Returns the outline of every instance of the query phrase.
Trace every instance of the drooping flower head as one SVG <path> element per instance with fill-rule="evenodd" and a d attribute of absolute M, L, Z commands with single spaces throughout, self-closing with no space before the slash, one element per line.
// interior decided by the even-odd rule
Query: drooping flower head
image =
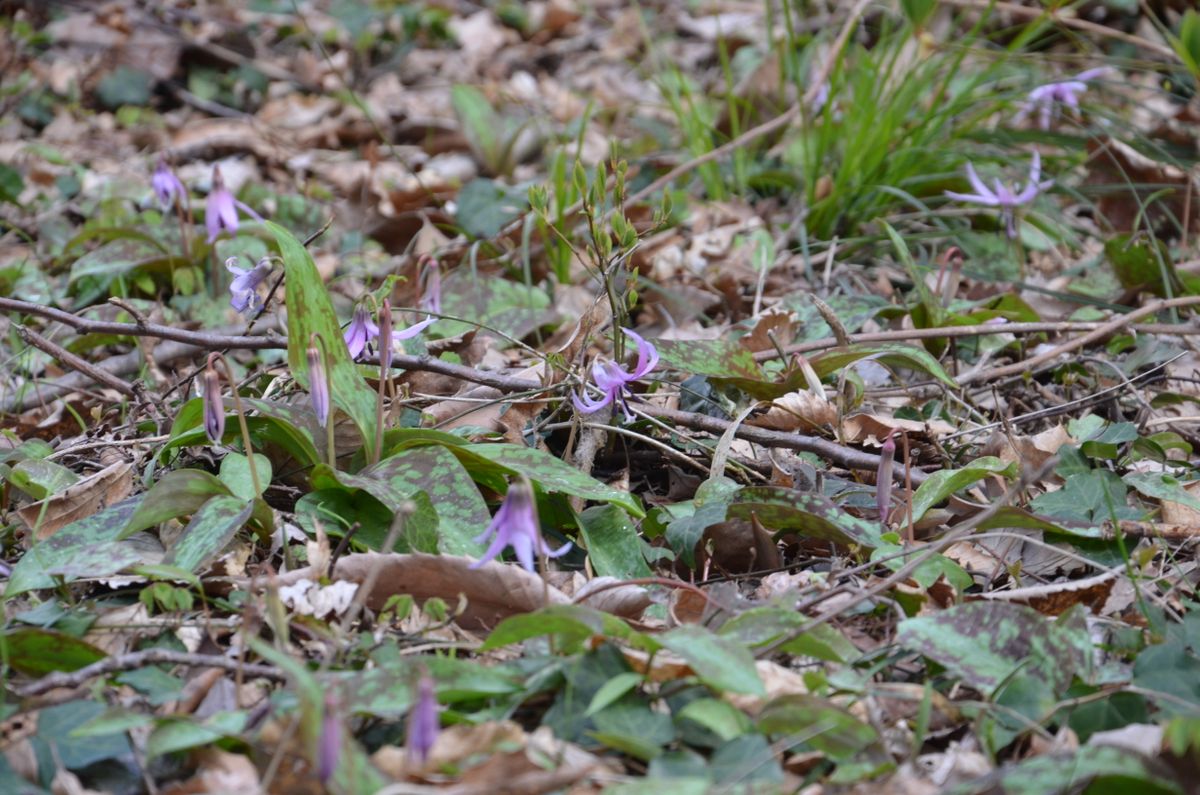
<path fill-rule="evenodd" d="M 260 223 L 263 219 L 253 209 L 235 198 L 225 186 L 219 167 L 214 164 L 212 174 L 212 186 L 206 201 L 206 226 L 208 233 L 207 239 L 210 244 L 216 240 L 222 230 L 228 231 L 231 235 L 236 234 L 239 226 L 238 211 L 239 209 Z"/>
<path fill-rule="evenodd" d="M 436 697 L 434 682 L 426 672 L 419 677 L 416 686 L 416 697 L 413 705 L 410 709 L 407 722 L 406 750 L 410 763 L 415 766 L 423 765 L 436 741 L 440 725 L 439 714 L 440 710 Z"/>
<path fill-rule="evenodd" d="M 577 410 L 585 414 L 591 414 L 610 404 L 620 405 L 628 422 L 634 419 L 626 398 L 629 384 L 643 377 L 655 368 L 659 360 L 659 355 L 654 346 L 639 335 L 629 329 L 621 330 L 634 341 L 637 351 L 637 359 L 633 369 L 628 371 L 614 361 L 596 361 L 592 368 L 593 383 L 604 393 L 601 398 L 592 398 L 585 394 L 572 394 L 572 402 Z"/>
<path fill-rule="evenodd" d="M 886 530 L 890 509 L 890 503 L 892 484 L 892 474 L 896 445 L 894 439 L 895 432 L 893 429 L 887 436 L 882 446 L 876 481 L 876 490 L 877 506 L 881 523 Z"/>
<path fill-rule="evenodd" d="M 307 347 L 306 356 L 308 367 L 309 389 L 312 406 L 320 425 L 324 427 L 329 417 L 330 405 L 329 383 L 321 351 L 316 344 Z M 315 333 L 313 342 L 317 342 Z"/>
<path fill-rule="evenodd" d="M 490 538 L 490 544 L 480 559 L 469 568 L 477 568 L 498 557 L 505 547 L 512 547 L 518 560 L 527 571 L 535 572 L 535 553 L 551 557 L 560 557 L 572 547 L 569 541 L 557 550 L 551 550 L 541 535 L 533 488 L 527 479 L 521 477 L 510 483 L 506 496 L 489 526 L 481 535 L 474 539 L 475 543 L 482 543 Z"/>
<path fill-rule="evenodd" d="M 966 169 L 968 180 L 976 193 L 968 194 L 946 191 L 945 196 L 962 201 L 999 208 L 1006 223 L 1007 235 L 1014 239 L 1017 235 L 1015 216 L 1016 209 L 1030 203 L 1039 193 L 1052 185 L 1054 180 L 1040 181 L 1040 154 L 1035 151 L 1032 157 L 1028 182 L 1019 191 L 1015 185 L 1011 188 L 1001 183 L 999 179 L 994 179 L 995 191 L 988 187 L 979 176 L 972 163 L 968 162 Z"/>
<path fill-rule="evenodd" d="M 440 269 L 438 261 L 429 255 L 422 259 L 423 269 L 421 275 L 421 295 L 418 305 L 419 309 L 436 314 L 441 314 L 441 292 Z"/>
<path fill-rule="evenodd" d="M 373 321 L 365 304 L 361 302 L 356 308 L 351 322 L 344 332 L 344 337 L 352 358 L 358 360 L 381 335 L 380 327 Z M 425 280 L 425 289 L 418 305 L 424 311 L 440 314 L 441 305 L 440 290 L 440 279 L 435 272 Z M 399 330 L 393 329 L 390 334 L 393 345 L 405 340 L 415 337 L 439 319 L 432 316 Z M 390 314 L 390 303 L 387 308 Z"/>
<path fill-rule="evenodd" d="M 213 444 L 218 444 L 222 441 L 225 424 L 225 414 L 221 392 L 221 384 L 220 377 L 214 365 L 214 354 L 210 354 L 202 378 L 201 388 L 204 426 L 206 434 Z"/>
<path fill-rule="evenodd" d="M 1030 91 L 1015 120 L 1019 122 L 1036 112 L 1038 115 L 1039 127 L 1044 130 L 1049 130 L 1052 121 L 1061 111 L 1062 105 L 1078 112 L 1079 106 L 1079 95 L 1087 90 L 1087 81 L 1112 72 L 1112 67 L 1100 67 L 1087 70 L 1069 79 L 1042 85 Z"/>
<path fill-rule="evenodd" d="M 170 167 L 165 158 L 160 157 L 151 180 L 151 186 L 164 210 L 169 208 L 174 204 L 178 197 L 185 195 L 186 189 Z"/>
<path fill-rule="evenodd" d="M 245 313 L 255 310 L 262 305 L 262 300 L 257 291 L 258 286 L 264 281 L 271 271 L 270 258 L 264 257 L 251 269 L 242 268 L 236 265 L 238 257 L 234 256 L 226 259 L 225 268 L 235 277 L 230 284 L 231 305 L 235 310 Z"/>

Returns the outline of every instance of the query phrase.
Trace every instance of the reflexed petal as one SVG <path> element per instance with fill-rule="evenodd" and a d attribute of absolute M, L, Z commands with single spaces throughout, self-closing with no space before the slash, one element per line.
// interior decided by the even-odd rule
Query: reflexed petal
<path fill-rule="evenodd" d="M 592 367 L 593 381 L 597 387 L 606 392 L 622 389 L 630 379 L 629 375 L 615 362 L 602 362 L 596 361 Z"/>
<path fill-rule="evenodd" d="M 399 331 L 393 331 L 392 336 L 394 341 L 400 341 L 412 338 L 417 336 L 426 328 L 436 322 L 436 318 L 428 318 Z"/>
<path fill-rule="evenodd" d="M 961 201 L 989 206 L 995 206 L 1000 203 L 995 197 L 989 196 L 982 196 L 974 194 L 964 194 L 946 190 L 943 194 L 950 198 Z"/>
<path fill-rule="evenodd" d="M 991 199 L 996 199 L 991 190 L 987 187 L 979 176 L 972 163 L 968 162 L 966 168 L 968 180 L 978 196 L 980 200 Z M 987 203 L 985 200 L 980 203 Z"/>
<path fill-rule="evenodd" d="M 612 403 L 614 395 L 612 391 L 606 391 L 602 398 L 593 399 L 585 394 L 581 395 L 576 393 L 571 394 L 572 403 L 577 410 L 585 414 L 591 414 L 598 411 Z"/>
<path fill-rule="evenodd" d="M 659 360 L 659 355 L 655 347 L 639 335 L 628 329 L 623 329 L 624 333 L 634 341 L 637 347 L 638 355 L 637 361 L 633 370 L 628 377 L 628 381 L 643 377 L 655 367 Z"/>

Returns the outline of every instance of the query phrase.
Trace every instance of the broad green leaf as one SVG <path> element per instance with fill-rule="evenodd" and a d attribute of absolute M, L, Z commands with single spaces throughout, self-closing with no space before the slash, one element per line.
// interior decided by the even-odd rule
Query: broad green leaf
<path fill-rule="evenodd" d="M 229 488 L 212 474 L 198 469 L 184 469 L 168 472 L 145 494 L 137 511 L 119 537 L 124 538 L 168 520 L 194 513 L 213 496 L 229 495 Z"/>
<path fill-rule="evenodd" d="M 765 690 L 756 670 L 754 659 L 746 647 L 727 638 L 715 635 L 701 626 L 685 625 L 666 632 L 657 638 L 662 645 L 686 660 L 701 681 L 718 691 L 722 691 L 755 695 L 765 695 Z"/>
<path fill-rule="evenodd" d="M 719 737 L 724 742 L 751 731 L 752 725 L 747 715 L 726 701 L 712 698 L 701 698 L 690 702 L 676 714 L 676 719 L 693 721 Z"/>
<path fill-rule="evenodd" d="M 610 637 L 627 637 L 631 632 L 627 625 L 615 616 L 580 605 L 553 605 L 534 612 L 511 616 L 501 621 L 491 633 L 480 651 L 484 651 L 521 642 L 535 637 L 554 636 L 566 650 L 575 649 L 585 640 L 595 635 Z"/>
<path fill-rule="evenodd" d="M 469 322 L 442 320 L 433 326 L 444 336 L 455 336 L 476 328 L 475 323 L 492 328 L 515 339 L 521 339 L 541 327 L 555 323 L 558 316 L 546 291 L 507 279 L 491 278 L 479 278 L 470 274 L 466 268 L 456 270 L 443 280 L 443 312 L 447 315 L 463 319 Z M 511 344 L 508 340 L 500 339 L 497 344 L 501 349 Z"/>
<path fill-rule="evenodd" d="M 592 566 L 597 575 L 625 579 L 651 576 L 652 572 L 641 552 L 638 530 L 625 511 L 614 504 L 589 507 L 580 516 L 580 528 Z"/>
<path fill-rule="evenodd" d="M 667 507 L 675 516 L 666 527 L 665 537 L 678 557 L 688 566 L 694 566 L 695 548 L 702 538 L 706 529 L 715 524 L 725 521 L 730 502 L 739 487 L 733 480 L 723 477 L 707 481 L 701 484 L 690 504 L 686 503 Z"/>
<path fill-rule="evenodd" d="M 508 224 L 519 217 L 528 205 L 527 190 L 519 188 L 486 178 L 475 178 L 462 187 L 458 193 L 456 220 L 468 235 L 478 238 L 494 237 Z M 493 282 L 501 280 L 488 280 Z"/>
<path fill-rule="evenodd" d="M 86 699 L 77 699 L 67 703 L 41 709 L 37 717 L 37 735 L 33 738 L 36 751 L 39 755 L 54 759 L 56 763 L 69 770 L 81 770 L 101 761 L 128 759 L 131 753 L 127 736 L 114 734 L 101 737 L 72 737 L 71 730 L 93 719 L 105 711 L 105 705 Z"/>
<path fill-rule="evenodd" d="M 631 671 L 616 675 L 602 686 L 593 697 L 584 714 L 587 718 L 603 709 L 632 691 L 644 681 L 644 676 L 636 672 Z"/>
<path fill-rule="evenodd" d="M 119 503 L 68 525 L 49 537 L 37 543 L 25 553 L 14 567 L 5 591 L 5 596 L 10 597 L 33 589 L 54 587 L 57 583 L 56 576 L 68 581 L 81 577 L 110 575 L 142 560 L 142 552 L 130 543 L 119 540 L 141 501 L 140 496 Z"/>
<path fill-rule="evenodd" d="M 17 629 L 4 634 L 3 642 L 5 646 L 7 664 L 25 676 L 38 677 L 56 671 L 73 671 L 100 660 L 107 656 L 103 651 L 80 639 L 57 631 L 31 627 Z"/>
<path fill-rule="evenodd" d="M 478 556 L 486 547 L 472 540 L 481 534 L 491 521 L 491 516 L 476 484 L 456 457 L 446 447 L 432 445 L 405 449 L 354 475 L 339 472 L 331 474 L 326 466 L 314 470 L 314 486 L 327 487 L 332 478 L 344 486 L 363 489 L 394 512 L 417 493 L 426 491 L 436 510 L 437 549 L 446 554 Z"/>
<path fill-rule="evenodd" d="M 7 481 L 36 500 L 41 500 L 51 495 L 59 493 L 80 480 L 79 476 L 70 469 L 46 460 L 30 458 L 16 464 L 7 475 Z"/>
<path fill-rule="evenodd" d="M 917 489 L 913 494 L 912 521 L 918 522 L 929 509 L 949 498 L 953 494 L 991 475 L 1001 475 L 1007 478 L 1015 477 L 1019 471 L 1016 461 L 1006 464 L 997 457 L 983 456 L 973 461 L 963 468 L 955 470 L 941 470 L 933 473 Z"/>
<path fill-rule="evenodd" d="M 650 760 L 661 754 L 664 746 L 675 740 L 675 731 L 671 716 L 651 709 L 648 703 L 630 694 L 589 717 L 596 728 L 586 734 L 609 747 L 643 760 Z"/>
<path fill-rule="evenodd" d="M 1143 495 L 1155 499 L 1178 503 L 1194 510 L 1200 511 L 1200 500 L 1184 488 L 1184 484 L 1173 476 L 1165 473 L 1137 472 L 1125 475 L 1122 480 Z"/>
<path fill-rule="evenodd" d="M 247 713 L 243 711 L 227 711 L 216 713 L 201 721 L 190 718 L 170 718 L 162 720 L 150 734 L 146 742 L 145 754 L 149 760 L 165 754 L 213 745 L 219 741 L 228 737 L 237 738 L 246 726 Z"/>
<path fill-rule="evenodd" d="M 1181 638 L 1170 638 L 1164 642 L 1149 646 L 1139 653 L 1133 667 L 1132 684 L 1150 691 L 1147 695 L 1166 713 L 1194 715 L 1200 707 L 1200 659 L 1195 648 L 1189 648 Z M 1165 697 L 1155 698 L 1153 693 L 1162 693 Z"/>
<path fill-rule="evenodd" d="M 794 694 L 775 699 L 766 705 L 758 715 L 757 724 L 759 731 L 772 735 L 793 737 L 835 759 L 847 759 L 878 741 L 878 733 L 869 725 L 857 719 L 843 708 L 810 694 Z"/>
<path fill-rule="evenodd" d="M 291 233 L 273 222 L 267 221 L 264 226 L 275 236 L 284 263 L 289 346 L 288 361 L 291 374 L 304 390 L 310 388 L 306 351 L 314 334 L 324 343 L 332 386 L 331 401 L 352 419 L 362 436 L 366 450 L 374 449 L 377 429 L 375 414 L 376 394 L 360 376 L 343 341 L 342 331 L 325 286 L 308 251 Z"/>
<path fill-rule="evenodd" d="M 955 562 L 941 553 L 935 553 L 916 566 L 909 576 L 923 589 L 928 589 L 943 577 L 959 593 L 974 585 L 974 580 L 971 575 Z M 886 540 L 872 551 L 871 559 L 883 561 L 883 565 L 897 572 L 906 565 L 911 558 L 925 553 L 925 549 L 919 546 L 906 548 L 898 543 L 890 543 Z M 887 538 L 899 542 L 899 535 L 889 534 Z"/>
<path fill-rule="evenodd" d="M 1087 671 L 1091 643 L 1081 615 L 1077 610 L 1070 611 L 1052 622 L 1030 607 L 995 601 L 978 601 L 952 607 L 936 614 L 907 619 L 897 629 L 897 644 L 938 662 L 957 678 L 990 695 L 1016 672 L 1042 677 L 1055 693 L 1062 693 L 1074 675 Z"/>
<path fill-rule="evenodd" d="M 1185 790 L 1149 760 L 1124 748 L 1097 745 L 1081 747 L 1070 753 L 1042 755 L 1026 759 L 1013 766 L 999 769 L 996 774 L 981 777 L 974 781 L 957 785 L 944 791 L 946 795 L 988 795 L 999 792 L 1026 795 L 1055 795 L 1070 792 L 1105 793 L 1137 792 L 1141 795 L 1184 795 Z"/>
<path fill-rule="evenodd" d="M 508 476 L 520 474 L 539 484 L 544 490 L 566 494 L 597 502 L 604 502 L 619 506 L 637 519 L 646 516 L 637 498 L 628 492 L 610 487 L 582 472 L 565 461 L 539 449 L 507 444 L 472 444 L 449 448 L 478 480 L 477 471 L 499 471 Z"/>
<path fill-rule="evenodd" d="M 719 378 L 733 378 L 754 381 L 766 381 L 766 375 L 756 361 L 752 352 L 736 342 L 728 340 L 656 340 L 655 346 L 660 355 L 660 366 L 678 370 L 688 374 Z"/>
<path fill-rule="evenodd" d="M 757 607 L 741 612 L 720 626 L 719 635 L 748 646 L 763 646 L 791 633 L 810 621 L 809 617 L 794 610 L 772 607 Z M 788 641 L 779 647 L 780 652 L 812 657 L 833 662 L 849 663 L 862 656 L 858 649 L 835 627 L 829 624 L 821 624 L 811 630 Z"/>
<path fill-rule="evenodd" d="M 944 370 L 935 358 L 922 348 L 900 344 L 880 344 L 878 345 L 851 345 L 845 348 L 832 349 L 811 358 L 810 362 L 819 377 L 823 379 L 827 376 L 838 372 L 857 361 L 869 359 L 897 368 L 915 370 L 926 374 L 957 390 L 958 385 Z"/>
<path fill-rule="evenodd" d="M 325 434 L 316 423 L 313 414 L 297 407 L 242 396 L 243 406 L 257 413 L 247 417 L 247 426 L 256 447 L 265 446 L 260 452 L 270 452 L 272 444 L 304 466 L 311 466 L 324 461 Z M 202 422 L 202 400 L 196 397 L 181 407 L 170 432 L 171 438 L 159 452 L 160 456 L 180 447 L 209 444 Z M 231 439 L 241 438 L 236 417 L 228 415 L 225 436 Z M 226 410 L 231 412 L 233 407 L 231 399 L 226 399 Z"/>
<path fill-rule="evenodd" d="M 880 523 L 853 516 L 822 495 L 797 491 L 782 487 L 765 486 L 744 488 L 737 492 L 728 509 L 728 517 L 748 520 L 754 515 L 766 529 L 778 532 L 789 531 L 803 536 L 824 539 L 848 546 L 876 547 L 882 543 Z"/>
<path fill-rule="evenodd" d="M 218 476 L 233 495 L 244 500 L 251 500 L 261 496 L 262 492 L 256 493 L 248 456 L 237 453 L 228 453 L 222 460 Z M 259 489 L 263 491 L 271 484 L 273 472 L 270 460 L 260 453 L 254 453 L 255 475 L 257 476 Z"/>
<path fill-rule="evenodd" d="M 214 496 L 198 509 L 166 557 L 165 562 L 189 572 L 199 572 L 221 553 L 229 542 L 250 518 L 254 506 L 253 501 L 233 496 Z"/>

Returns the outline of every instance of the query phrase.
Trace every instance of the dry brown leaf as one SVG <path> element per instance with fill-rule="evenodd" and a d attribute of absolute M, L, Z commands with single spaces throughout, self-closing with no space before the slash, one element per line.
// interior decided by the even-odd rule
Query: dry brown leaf
<path fill-rule="evenodd" d="M 775 399 L 765 413 L 754 415 L 747 419 L 747 424 L 782 431 L 809 431 L 836 424 L 837 420 L 837 408 L 822 395 L 817 395 L 808 390 L 800 390 Z"/>
<path fill-rule="evenodd" d="M 610 587 L 604 587 L 619 582 L 616 578 L 605 576 L 595 578 L 587 582 L 574 593 L 573 597 L 576 602 L 620 617 L 634 619 L 638 619 L 652 603 L 651 595 L 644 587 L 632 584 L 623 584 Z"/>
<path fill-rule="evenodd" d="M 258 772 L 253 762 L 244 755 L 231 753 L 212 747 L 208 747 L 196 752 L 194 757 L 197 762 L 197 770 L 188 781 L 177 783 L 160 790 L 163 795 L 206 795 L 210 793 L 238 793 L 242 795 L 258 795 L 262 792 Z"/>
<path fill-rule="evenodd" d="M 1190 526 L 1200 528 L 1200 511 L 1178 502 L 1164 499 L 1161 503 L 1161 518 L 1164 524 Z M 1184 490 L 1195 497 L 1200 495 L 1200 480 L 1183 486 Z"/>
<path fill-rule="evenodd" d="M 956 432 L 960 429 L 942 420 L 930 420 L 921 422 L 890 417 L 883 417 L 864 413 L 842 418 L 842 435 L 845 442 L 882 445 L 883 440 L 894 430 L 904 431 L 911 436 L 936 438 Z"/>
<path fill-rule="evenodd" d="M 60 493 L 18 509 L 17 514 L 31 531 L 36 531 L 36 540 L 43 540 L 71 522 L 94 514 L 128 496 L 133 487 L 132 464 L 128 462 L 118 461 L 74 484 Z"/>
<path fill-rule="evenodd" d="M 1010 436 L 999 430 L 995 431 L 982 450 L 980 454 L 997 456 L 1006 463 L 1015 462 L 1036 471 L 1064 445 L 1073 442 L 1072 437 L 1068 434 L 1064 425 L 1060 424 L 1032 436 Z"/>
<path fill-rule="evenodd" d="M 1094 613 L 1099 614 L 1104 607 L 1109 595 L 1118 579 L 1117 572 L 1105 572 L 1098 575 L 1078 580 L 1061 581 L 1003 591 L 965 595 L 966 600 L 1003 601 L 1027 605 L 1046 615 L 1053 616 L 1061 615 L 1077 604 L 1084 604 Z"/>
<path fill-rule="evenodd" d="M 471 570 L 474 559 L 460 556 L 412 554 L 382 554 L 371 552 L 344 556 L 337 561 L 332 579 L 363 585 L 373 569 L 379 567 L 371 590 L 366 596 L 366 605 L 375 610 L 381 609 L 389 597 L 399 594 L 409 594 L 419 602 L 435 596 L 455 605 L 461 593 L 467 600 L 466 609 L 457 621 L 468 629 L 490 628 L 508 616 L 534 611 L 547 605 L 569 603 L 570 599 L 558 589 L 549 586 L 538 576 L 518 566 L 493 561 Z M 315 580 L 321 575 L 306 567 L 278 576 L 277 585 L 293 585 L 302 579 Z"/>

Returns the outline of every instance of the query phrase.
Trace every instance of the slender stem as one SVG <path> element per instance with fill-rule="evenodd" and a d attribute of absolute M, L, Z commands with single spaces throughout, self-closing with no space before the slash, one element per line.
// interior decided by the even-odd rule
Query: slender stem
<path fill-rule="evenodd" d="M 323 361 L 326 384 L 326 391 L 329 401 L 328 413 L 325 424 L 328 464 L 331 470 L 336 471 L 336 457 L 334 423 L 334 410 L 331 360 L 323 338 L 314 332 L 310 337 L 310 345 L 314 340 L 320 348 Z"/>
<path fill-rule="evenodd" d="M 219 361 L 223 367 L 230 384 L 243 442 L 245 452 L 255 493 L 259 498 L 263 493 L 256 467 L 252 445 L 245 413 L 231 368 L 223 355 L 219 353 L 212 353 L 209 358 L 210 362 Z"/>

